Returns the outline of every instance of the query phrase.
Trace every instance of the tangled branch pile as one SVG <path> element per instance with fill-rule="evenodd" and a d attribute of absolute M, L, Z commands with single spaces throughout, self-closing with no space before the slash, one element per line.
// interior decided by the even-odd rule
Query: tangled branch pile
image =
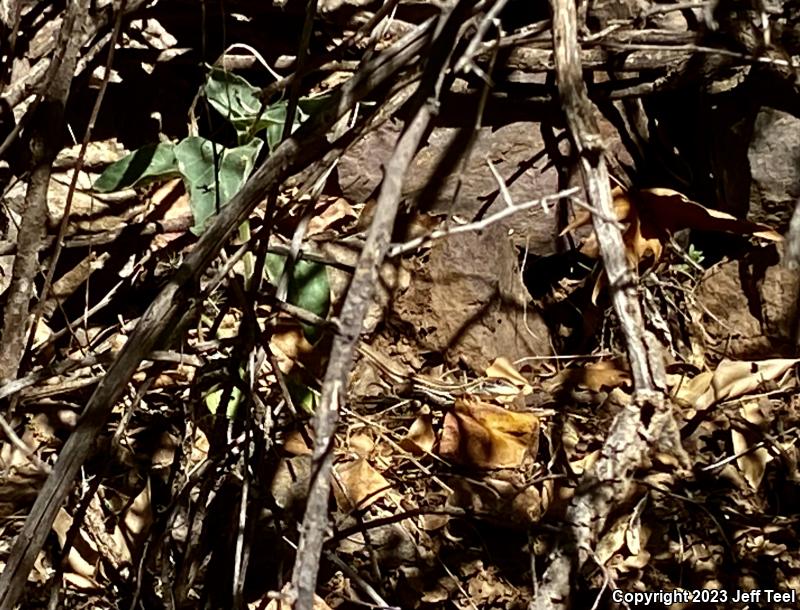
<path fill-rule="evenodd" d="M 589 0 L 308 1 L 70 0 L 66 5 L 17 1 L 2 4 L 0 279 L 2 298 L 0 449 L 0 608 L 76 605 L 121 608 L 527 607 L 536 609 L 619 605 L 617 592 L 713 589 L 722 607 L 739 591 L 800 589 L 800 552 L 793 501 L 797 493 L 796 272 L 776 263 L 798 243 L 782 244 L 800 188 L 795 135 L 800 134 L 800 5 L 796 2 Z"/>

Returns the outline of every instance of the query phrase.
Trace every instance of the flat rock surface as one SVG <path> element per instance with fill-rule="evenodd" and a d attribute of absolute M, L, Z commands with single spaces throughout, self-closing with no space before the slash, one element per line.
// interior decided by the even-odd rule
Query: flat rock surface
<path fill-rule="evenodd" d="M 702 310 L 704 328 L 713 348 L 719 351 L 719 355 L 730 358 L 753 359 L 793 355 L 797 306 L 798 284 L 800 280 L 800 272 L 788 269 L 780 260 L 774 248 L 766 247 L 753 252 L 742 260 L 724 261 L 708 271 L 698 287 L 697 298 Z"/>
<path fill-rule="evenodd" d="M 436 128 L 416 157 L 408 173 L 403 194 L 409 199 L 418 202 L 419 209 L 435 214 L 455 214 L 470 220 L 483 208 L 492 213 L 505 207 L 497 182 L 489 166 L 489 160 L 506 182 L 513 202 L 520 203 L 558 192 L 558 176 L 553 166 L 546 167 L 546 157 L 540 153 L 544 148 L 539 125 L 534 123 L 513 123 L 494 130 L 487 128 L 481 129 L 458 186 L 459 166 L 448 165 L 449 155 L 461 153 L 466 145 L 460 130 L 449 128 Z M 363 202 L 373 196 L 383 177 L 383 169 L 391 154 L 401 130 L 398 123 L 387 123 L 378 130 L 369 134 L 344 155 L 338 166 L 339 185 L 345 198 L 354 202 Z M 506 221 L 502 225 L 515 232 L 517 243 L 528 242 L 531 253 L 539 255 L 555 252 L 556 214 L 537 206 Z M 442 162 L 446 170 L 438 169 Z"/>
<path fill-rule="evenodd" d="M 397 294 L 392 305 L 392 316 L 403 324 L 424 350 L 442 353 L 449 364 L 454 365 L 460 361 L 477 371 L 483 371 L 495 358 L 503 356 L 513 361 L 526 357 L 546 355 L 551 352 L 548 329 L 539 315 L 528 304 L 529 296 L 520 279 L 516 250 L 502 228 L 494 226 L 480 233 L 465 233 L 452 236 L 433 245 L 427 258 L 409 261 L 413 266 L 409 286 Z"/>
<path fill-rule="evenodd" d="M 764 223 L 780 230 L 787 228 L 796 201 L 800 195 L 800 119 L 787 113 L 764 107 L 756 117 L 753 136 L 748 151 L 748 158 L 751 176 L 750 201 L 750 216 L 752 220 Z"/>

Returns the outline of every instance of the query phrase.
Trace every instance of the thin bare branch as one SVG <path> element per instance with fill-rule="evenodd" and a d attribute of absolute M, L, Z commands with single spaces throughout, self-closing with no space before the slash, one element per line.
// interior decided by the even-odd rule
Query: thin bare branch
<path fill-rule="evenodd" d="M 340 316 L 340 334 L 335 337 L 322 388 L 322 398 L 315 417 L 315 440 L 310 488 L 292 578 L 292 592 L 296 597 L 295 610 L 312 610 L 321 553 L 328 522 L 328 505 L 335 430 L 339 420 L 340 410 L 346 402 L 346 388 L 365 314 L 374 294 L 380 268 L 387 252 L 402 192 L 403 179 L 432 117 L 438 106 L 438 98 L 444 76 L 464 14 L 473 2 L 462 0 L 451 11 L 440 16 L 436 26 L 437 33 L 435 45 L 413 102 L 415 109 L 388 162 L 374 217 Z"/>

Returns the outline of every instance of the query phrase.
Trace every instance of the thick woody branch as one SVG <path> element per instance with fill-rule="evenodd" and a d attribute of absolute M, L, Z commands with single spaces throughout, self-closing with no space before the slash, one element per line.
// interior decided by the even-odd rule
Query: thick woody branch
<path fill-rule="evenodd" d="M 634 404 L 624 409 L 615 419 L 595 467 L 586 473 L 567 511 L 566 522 L 572 526 L 554 552 L 531 608 L 545 610 L 568 607 L 573 573 L 593 555 L 591 548 L 618 498 L 623 497 L 630 485 L 632 475 L 648 448 L 642 433 L 642 406 L 649 405 L 660 411 L 663 404 L 664 373 L 657 350 L 650 348 L 636 291 L 635 278 L 628 266 L 621 232 L 616 223 L 603 144 L 594 109 L 589 100 L 583 77 L 577 38 L 577 18 L 574 0 L 551 0 L 553 15 L 553 46 L 559 93 L 569 129 L 580 159 L 581 170 L 589 204 L 597 213 L 592 213 L 593 223 L 608 279 L 613 305 L 624 334 L 634 385 Z"/>
<path fill-rule="evenodd" d="M 30 142 L 31 156 L 31 174 L 25 198 L 25 208 L 19 232 L 11 282 L 3 319 L 2 343 L 4 347 L 0 356 L 0 380 L 10 381 L 16 377 L 23 351 L 34 283 L 39 263 L 39 253 L 43 245 L 47 213 L 47 194 L 52 164 L 57 155 L 60 142 L 57 136 L 62 127 L 64 112 L 78 58 L 79 47 L 77 34 L 80 30 L 88 4 L 88 0 L 74 0 L 69 6 L 61 28 L 57 50 L 51 69 L 49 88 L 43 93 L 42 101 L 33 115 L 32 133 Z"/>

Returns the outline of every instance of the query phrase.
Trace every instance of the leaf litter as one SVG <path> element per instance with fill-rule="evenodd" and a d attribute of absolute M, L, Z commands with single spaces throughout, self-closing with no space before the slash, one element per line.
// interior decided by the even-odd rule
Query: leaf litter
<path fill-rule="evenodd" d="M 334 487 L 326 569 L 313 607 L 322 610 L 363 603 L 366 581 L 399 608 L 524 608 L 533 595 L 531 565 L 542 566 L 564 527 L 564 512 L 581 478 L 596 463 L 615 415 L 630 403 L 631 382 L 614 322 L 605 322 L 575 359 L 551 359 L 549 330 L 538 310 L 518 311 L 528 302 L 515 252 L 498 231 L 446 239 L 396 264 L 398 281 L 364 340 L 350 388 L 344 424 L 333 442 Z M 87 478 L 60 510 L 53 527 L 54 541 L 63 550 L 70 528 L 77 531 L 59 568 L 51 552 L 39 556 L 30 581 L 42 587 L 57 573 L 71 593 L 96 607 L 117 607 L 119 599 L 146 594 L 151 604 L 174 592 L 186 605 L 230 583 L 242 482 L 258 475 L 257 504 L 248 538 L 255 573 L 247 573 L 249 607 L 289 608 L 275 575 L 286 566 L 310 477 L 313 431 L 308 425 L 325 367 L 325 344 L 307 326 L 273 310 L 263 295 L 252 311 L 261 328 L 270 328 L 270 358 L 241 369 L 233 351 L 247 319 L 241 303 L 214 292 L 186 333 L 185 354 L 163 354 L 142 366 L 103 439 L 108 459 L 87 465 Z M 661 188 L 613 194 L 631 269 L 663 279 L 661 296 L 653 296 L 663 341 L 670 341 L 669 390 L 694 469 L 686 473 L 666 456 L 651 456 L 597 539 L 586 587 L 577 597 L 588 608 L 609 583 L 624 590 L 687 588 L 800 588 L 800 544 L 796 535 L 796 501 L 800 496 L 797 437 L 799 414 L 795 358 L 733 360 L 699 350 L 675 302 L 694 289 L 691 277 L 672 285 L 680 261 L 669 254 L 670 238 L 683 228 L 730 232 L 778 243 L 780 236 L 770 228 L 703 207 L 676 191 Z M 197 138 L 141 148 L 122 160 L 115 142 L 106 146 L 107 173 L 90 175 L 99 192 L 133 187 L 146 202 L 107 224 L 74 224 L 72 231 L 114 231 L 165 202 L 177 217 L 193 217 L 183 230 L 154 236 L 147 257 L 127 276 L 136 288 L 164 281 L 187 247 L 183 235 L 191 228 L 196 233 L 245 180 L 261 148 L 258 141 L 220 150 L 224 180 L 219 194 L 209 179 L 210 141 Z M 19 442 L 4 437 L 0 448 L 0 556 L 6 556 L 9 543 L 107 360 L 125 342 L 133 315 L 129 312 L 114 322 L 93 323 L 57 347 L 75 366 L 23 387 L 11 423 Z M 299 260 L 290 279 L 289 303 L 324 318 L 337 303 L 324 265 Z M 238 136 L 251 133 L 256 90 L 245 81 L 214 72 L 205 89 L 217 111 L 232 115 Z M 314 246 L 358 229 L 360 202 L 327 195 L 318 201 L 307 234 Z M 207 398 L 213 390 L 218 400 L 262 395 L 249 406 L 268 445 L 254 474 L 239 458 L 252 449 L 250 433 L 235 409 L 210 409 Z M 271 148 L 286 108 L 278 104 L 260 120 Z M 267 279 L 276 284 L 286 264 L 286 254 L 273 254 L 267 262 Z M 557 287 L 563 297 L 578 298 L 585 282 L 571 279 Z M 603 309 L 604 284 L 595 277 L 589 302 Z M 45 327 L 35 345 L 52 350 L 56 330 Z M 590 259 L 598 256 L 592 235 L 579 248 Z M 147 193 L 147 183 L 183 177 L 183 193 L 176 180 Z M 270 422 L 258 401 L 279 404 Z M 589 217 L 580 213 L 565 232 L 587 225 Z M 544 358 L 533 365 L 515 365 L 532 353 Z M 86 349 L 93 349 L 100 360 L 82 362 Z M 436 222 L 426 217 L 416 222 L 424 231 Z M 87 280 L 84 275 L 68 287 L 70 294 Z M 284 230 L 278 237 L 286 245 L 293 236 Z M 175 590 L 162 576 L 177 576 Z M 695 349 L 683 360 L 680 346 Z M 97 493 L 86 493 L 94 478 Z"/>

